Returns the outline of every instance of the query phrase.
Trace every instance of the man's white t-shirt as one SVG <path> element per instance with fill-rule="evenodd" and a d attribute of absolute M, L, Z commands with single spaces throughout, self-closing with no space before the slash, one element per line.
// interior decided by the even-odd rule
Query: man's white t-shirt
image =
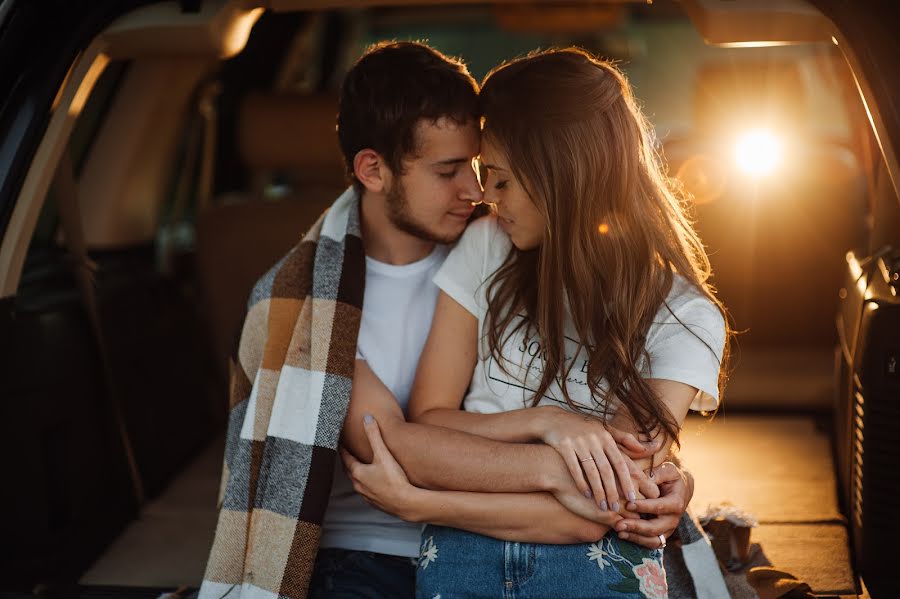
<path fill-rule="evenodd" d="M 357 358 L 366 360 L 373 371 L 393 394 L 405 413 L 420 356 L 429 333 L 439 290 L 432 280 L 450 250 L 440 244 L 429 256 L 415 263 L 399 266 L 386 264 L 367 257 L 364 301 L 357 347 Z M 322 547 L 369 551 L 383 554 L 414 557 L 419 555 L 421 525 L 408 523 L 368 505 L 354 490 L 338 459 L 333 486 L 323 524 Z"/>
<path fill-rule="evenodd" d="M 506 368 L 502 368 L 490 354 L 486 334 L 487 290 L 491 277 L 502 264 L 512 247 L 508 236 L 500 228 L 494 216 L 486 216 L 472 223 L 444 262 L 433 282 L 478 319 L 480 338 L 475 372 L 463 406 L 467 412 L 496 413 L 530 406 L 542 376 L 541 344 L 539 339 L 526 337 L 525 327 L 509 338 L 500 352 Z M 645 378 L 664 379 L 681 382 L 699 390 L 690 408 L 694 410 L 713 410 L 718 402 L 718 377 L 725 336 L 724 321 L 717 307 L 683 278 L 676 275 L 665 305 L 660 308 L 649 330 L 646 340 L 649 364 L 643 358 L 638 368 Z M 586 381 L 587 360 L 570 320 L 566 320 L 566 365 L 574 361 L 567 378 L 567 391 L 573 401 L 589 409 L 596 405 Z M 537 405 L 566 405 L 557 379 Z M 609 414 L 613 414 L 618 406 L 610 405 Z"/>

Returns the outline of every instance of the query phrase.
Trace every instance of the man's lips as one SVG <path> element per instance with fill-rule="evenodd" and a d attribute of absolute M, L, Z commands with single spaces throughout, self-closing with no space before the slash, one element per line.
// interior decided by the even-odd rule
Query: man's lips
<path fill-rule="evenodd" d="M 452 211 L 447 213 L 452 216 L 459 218 L 464 219 L 469 218 L 473 211 L 473 209 L 469 209 L 464 211 Z"/>

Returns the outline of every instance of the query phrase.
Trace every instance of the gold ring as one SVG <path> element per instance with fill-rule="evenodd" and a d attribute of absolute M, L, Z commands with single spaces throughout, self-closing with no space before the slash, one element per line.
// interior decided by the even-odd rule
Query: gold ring
<path fill-rule="evenodd" d="M 659 549 L 662 549 L 666 547 L 666 539 L 664 535 L 659 533 L 658 537 L 661 543 Z"/>

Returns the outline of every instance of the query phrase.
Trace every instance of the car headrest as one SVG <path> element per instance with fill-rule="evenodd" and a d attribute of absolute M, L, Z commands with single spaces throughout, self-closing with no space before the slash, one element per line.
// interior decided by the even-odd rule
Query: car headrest
<path fill-rule="evenodd" d="M 237 135 L 241 156 L 247 166 L 256 170 L 286 170 L 306 181 L 323 182 L 344 182 L 346 169 L 339 147 L 335 130 L 338 101 L 334 95 L 324 94 L 305 95 L 290 93 L 267 93 L 251 92 L 243 101 L 239 111 Z"/>

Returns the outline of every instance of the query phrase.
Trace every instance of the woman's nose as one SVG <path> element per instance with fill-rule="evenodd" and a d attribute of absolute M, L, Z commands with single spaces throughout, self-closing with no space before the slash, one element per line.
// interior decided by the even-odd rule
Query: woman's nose
<path fill-rule="evenodd" d="M 460 198 L 473 203 L 479 203 L 483 201 L 484 197 L 482 189 L 474 170 L 473 168 L 470 175 L 466 177 L 459 195 Z"/>

